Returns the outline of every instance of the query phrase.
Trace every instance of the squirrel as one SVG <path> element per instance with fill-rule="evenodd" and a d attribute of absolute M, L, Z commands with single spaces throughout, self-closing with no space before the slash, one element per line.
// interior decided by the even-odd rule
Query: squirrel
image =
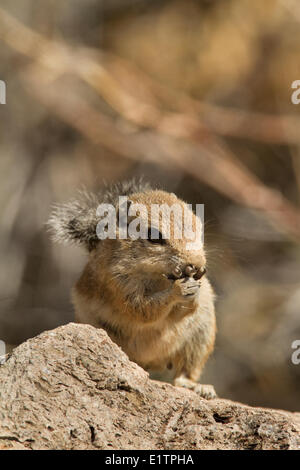
<path fill-rule="evenodd" d="M 171 225 L 170 235 L 167 240 L 163 234 L 165 228 L 160 216 L 161 225 L 154 238 L 148 215 L 143 214 L 145 224 L 149 231 L 149 237 L 145 239 L 128 237 L 123 239 L 118 235 L 114 238 L 100 239 L 97 233 L 97 227 L 100 218 L 96 208 L 101 204 L 110 204 L 120 212 L 119 196 L 126 196 L 131 204 L 142 204 L 149 210 L 152 204 L 166 204 L 170 207 L 175 203 L 184 209 L 187 205 L 173 193 L 151 188 L 149 184 L 141 180 L 133 180 L 128 182 L 117 183 L 97 194 L 81 191 L 77 199 L 65 204 L 56 205 L 48 222 L 54 241 L 76 243 L 84 247 L 89 253 L 87 263 L 80 277 L 72 291 L 72 299 L 75 310 L 75 321 L 106 330 L 111 339 L 120 346 L 130 359 L 149 372 L 158 371 L 171 373 L 174 386 L 190 388 L 206 399 L 216 398 L 216 393 L 213 386 L 198 383 L 201 372 L 207 359 L 213 350 L 215 341 L 216 327 L 213 289 L 206 275 L 206 258 L 203 246 L 196 250 L 187 250 L 187 240 L 184 236 L 180 239 L 174 236 L 175 218 L 170 217 Z M 193 227 L 196 221 L 196 215 L 189 209 Z"/>

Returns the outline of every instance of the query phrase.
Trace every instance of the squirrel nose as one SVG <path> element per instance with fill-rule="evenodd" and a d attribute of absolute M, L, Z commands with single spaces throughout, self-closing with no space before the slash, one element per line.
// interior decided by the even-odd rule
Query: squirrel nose
<path fill-rule="evenodd" d="M 191 264 L 190 264 L 185 267 L 185 274 L 189 277 L 193 276 L 196 272 L 197 271 L 195 266 Z"/>

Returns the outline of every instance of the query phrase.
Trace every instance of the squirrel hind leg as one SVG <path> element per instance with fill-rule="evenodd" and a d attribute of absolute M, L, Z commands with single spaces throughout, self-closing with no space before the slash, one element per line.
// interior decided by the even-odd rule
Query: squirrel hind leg
<path fill-rule="evenodd" d="M 206 384 L 201 384 L 189 378 L 184 374 L 181 374 L 181 375 L 175 378 L 174 381 L 174 386 L 186 388 L 193 391 L 203 398 L 208 399 L 212 399 L 217 398 L 217 395 L 213 386 L 214 385 Z"/>
<path fill-rule="evenodd" d="M 206 399 L 218 398 L 213 385 L 200 384 L 199 381 L 200 376 L 207 359 L 210 354 L 212 347 L 210 344 L 209 346 L 197 348 L 193 347 L 191 348 L 187 346 L 183 351 L 180 351 L 173 360 L 175 371 L 175 376 L 173 382 L 174 386 L 186 388 L 195 392 L 200 396 Z"/>

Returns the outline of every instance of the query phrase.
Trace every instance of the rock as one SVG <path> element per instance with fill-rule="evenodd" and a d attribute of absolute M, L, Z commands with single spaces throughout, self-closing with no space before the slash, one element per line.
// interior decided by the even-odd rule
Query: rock
<path fill-rule="evenodd" d="M 7 361 L 0 368 L 0 448 L 25 449 L 162 449 L 300 449 L 300 413 L 250 407 L 222 399 L 207 401 L 199 397 L 192 391 L 176 388 L 169 384 L 150 380 L 147 373 L 133 362 L 112 342 L 104 331 L 91 326 L 71 323 L 53 330 L 45 332 L 17 347 Z"/>

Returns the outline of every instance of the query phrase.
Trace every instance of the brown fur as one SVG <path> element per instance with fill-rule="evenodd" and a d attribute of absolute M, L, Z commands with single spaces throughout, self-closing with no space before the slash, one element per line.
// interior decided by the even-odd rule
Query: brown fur
<path fill-rule="evenodd" d="M 187 251 L 186 247 L 187 239 L 175 239 L 173 231 L 174 217 L 171 226 L 171 235 L 166 244 L 152 243 L 147 240 L 115 239 L 107 239 L 93 244 L 87 265 L 72 292 L 76 321 L 106 329 L 110 337 L 128 354 L 129 358 L 148 370 L 161 371 L 172 369 L 175 385 L 193 388 L 203 396 L 211 398 L 216 395 L 212 386 L 204 386 L 196 383 L 204 365 L 214 346 L 215 332 L 214 296 L 210 283 L 205 275 L 199 280 L 189 277 L 174 279 L 167 278 L 179 266 L 183 272 L 187 265 L 193 265 L 200 269 L 204 268 L 206 261 L 204 250 Z M 145 189 L 141 191 L 139 187 L 139 191 L 131 193 L 129 197 L 132 202 L 145 204 L 150 217 L 150 204 L 185 204 L 174 195 L 163 191 Z M 160 231 L 164 232 L 163 225 Z"/>

